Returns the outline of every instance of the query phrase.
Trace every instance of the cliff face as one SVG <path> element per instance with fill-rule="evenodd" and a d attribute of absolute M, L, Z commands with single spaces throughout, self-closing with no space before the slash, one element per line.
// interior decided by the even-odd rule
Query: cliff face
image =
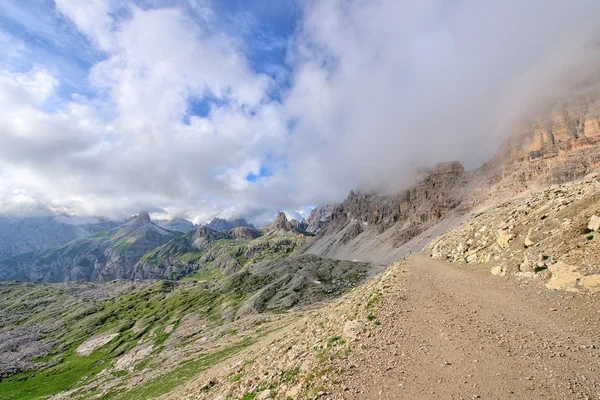
<path fill-rule="evenodd" d="M 509 139 L 496 158 L 503 165 L 502 172 L 503 177 L 511 176 L 516 172 L 520 182 L 529 182 L 538 180 L 542 183 L 547 184 L 567 182 L 582 177 L 600 165 L 600 154 L 597 150 L 600 143 L 600 96 L 586 95 L 565 103 L 555 105 L 546 113 L 530 123 L 522 125 Z"/>
<path fill-rule="evenodd" d="M 333 209 L 330 221 L 321 229 L 307 251 L 318 255 L 348 259 L 386 263 L 395 261 L 408 251 L 408 247 L 400 247 L 430 229 L 438 230 L 424 236 L 434 236 L 453 226 L 464 214 L 482 209 L 530 189 L 535 189 L 557 183 L 562 183 L 581 178 L 600 167 L 600 96 L 588 94 L 550 107 L 544 114 L 519 126 L 490 161 L 474 171 L 465 172 L 461 164 L 457 162 L 440 164 L 434 169 L 423 174 L 416 184 L 403 192 L 392 195 L 385 195 L 373 193 L 351 192 L 348 198 Z M 425 241 L 413 245 L 416 251 L 428 238 L 421 237 Z"/>
<path fill-rule="evenodd" d="M 464 168 L 459 162 L 441 163 L 433 169 L 424 173 L 422 179 L 414 186 L 398 194 L 390 195 L 352 191 L 346 200 L 333 209 L 329 223 L 321 229 L 307 251 L 311 253 L 324 256 L 348 259 L 354 259 L 384 263 L 396 257 L 395 249 L 438 222 L 461 204 L 461 194 L 466 183 Z"/>

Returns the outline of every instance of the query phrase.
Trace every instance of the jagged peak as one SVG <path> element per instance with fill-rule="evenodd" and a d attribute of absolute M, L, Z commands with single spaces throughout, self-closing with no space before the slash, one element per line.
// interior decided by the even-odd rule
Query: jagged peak
<path fill-rule="evenodd" d="M 142 223 L 150 223 L 151 221 L 151 219 L 148 212 L 144 211 L 140 211 L 136 219 L 138 221 Z"/>

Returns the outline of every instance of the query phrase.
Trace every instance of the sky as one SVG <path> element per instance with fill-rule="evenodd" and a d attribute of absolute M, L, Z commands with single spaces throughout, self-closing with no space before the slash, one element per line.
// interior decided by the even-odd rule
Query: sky
<path fill-rule="evenodd" d="M 185 217 L 201 223 L 217 217 L 244 217 L 260 225 L 281 209 L 293 216 L 306 215 L 313 206 L 342 200 L 351 189 L 396 189 L 410 183 L 416 170 L 444 161 L 459 160 L 472 169 L 492 156 L 515 122 L 572 93 L 582 82 L 597 81 L 600 64 L 600 2 L 589 0 L 500 0 L 5 0 L 0 3 L 0 215 L 28 215 L 54 213 L 121 218 L 145 209 L 157 216 Z"/>

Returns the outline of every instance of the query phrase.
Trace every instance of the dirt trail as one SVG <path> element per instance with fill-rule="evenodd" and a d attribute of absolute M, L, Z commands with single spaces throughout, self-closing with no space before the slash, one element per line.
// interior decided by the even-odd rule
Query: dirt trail
<path fill-rule="evenodd" d="M 414 254 L 407 260 L 405 286 L 401 295 L 384 297 L 377 317 L 381 324 L 373 334 L 363 339 L 357 349 L 343 361 L 343 372 L 336 387 L 337 393 L 328 394 L 327 398 L 360 399 L 398 399 L 402 398 L 445 399 L 600 399 L 600 299 L 596 296 L 547 291 L 539 281 L 491 275 L 488 271 L 454 265 L 432 259 L 423 254 Z"/>

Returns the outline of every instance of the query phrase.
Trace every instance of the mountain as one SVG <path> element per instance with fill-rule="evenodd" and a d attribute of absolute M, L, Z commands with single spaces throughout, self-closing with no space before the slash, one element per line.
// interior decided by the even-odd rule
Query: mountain
<path fill-rule="evenodd" d="M 330 218 L 335 207 L 335 204 L 326 204 L 328 205 L 319 206 L 313 209 L 309 215 L 308 219 L 306 220 L 307 224 L 306 231 L 312 233 L 316 233 L 325 225 L 329 222 Z"/>
<path fill-rule="evenodd" d="M 296 234 L 303 235 L 308 233 L 302 230 L 295 224 L 289 221 L 286 216 L 284 212 L 278 212 L 277 216 L 273 223 L 267 225 L 261 228 L 260 231 L 267 235 L 278 236 L 292 234 Z"/>
<path fill-rule="evenodd" d="M 225 219 L 215 218 L 206 226 L 209 228 L 216 231 L 226 232 L 238 227 L 243 227 L 254 228 L 253 224 L 249 224 L 245 219 L 236 219 L 232 221 L 229 221 Z"/>
<path fill-rule="evenodd" d="M 53 282 L 76 281 L 105 282 L 116 279 L 133 279 L 133 267 L 142 256 L 148 252 L 176 237 L 176 234 L 153 223 L 147 212 L 141 212 L 137 217 L 117 228 L 74 240 L 61 246 L 38 252 L 25 254 L 0 261 L 0 280 L 23 280 L 37 282 Z"/>
<path fill-rule="evenodd" d="M 395 195 L 352 191 L 346 200 L 334 207 L 329 222 L 319 230 L 316 239 L 308 246 L 307 253 L 330 257 L 387 264 L 405 255 L 412 249 L 419 250 L 431 239 L 457 224 L 471 213 L 480 210 L 529 190 L 582 178 L 600 166 L 600 95 L 585 94 L 553 105 L 535 119 L 519 126 L 490 161 L 472 171 L 466 171 L 459 162 L 443 163 L 429 170 L 423 171 L 416 184 Z"/>
<path fill-rule="evenodd" d="M 188 220 L 180 218 L 176 218 L 169 220 L 154 220 L 155 224 L 166 229 L 173 231 L 186 233 L 187 232 L 192 231 L 197 227 L 194 223 Z"/>
<path fill-rule="evenodd" d="M 286 220 L 288 230 L 276 229 L 262 230 L 246 227 L 238 227 L 226 232 L 217 231 L 205 226 L 199 226 L 196 230 L 178 238 L 174 239 L 143 256 L 134 268 L 134 279 L 179 279 L 186 276 L 193 278 L 195 273 L 202 275 L 208 274 L 229 274 L 250 265 L 286 257 L 305 246 L 310 241 L 310 235 L 303 234 L 295 230 Z"/>
<path fill-rule="evenodd" d="M 306 231 L 308 224 L 306 220 L 304 219 L 303 219 L 299 221 L 295 219 L 291 219 L 290 222 L 295 228 L 301 231 Z"/>
<path fill-rule="evenodd" d="M 53 216 L 25 217 L 14 217 L 0 216 L 0 259 L 42 250 L 66 243 L 75 239 L 111 229 L 119 225 L 117 222 L 100 218 L 87 218 L 64 215 L 57 215 Z"/>

